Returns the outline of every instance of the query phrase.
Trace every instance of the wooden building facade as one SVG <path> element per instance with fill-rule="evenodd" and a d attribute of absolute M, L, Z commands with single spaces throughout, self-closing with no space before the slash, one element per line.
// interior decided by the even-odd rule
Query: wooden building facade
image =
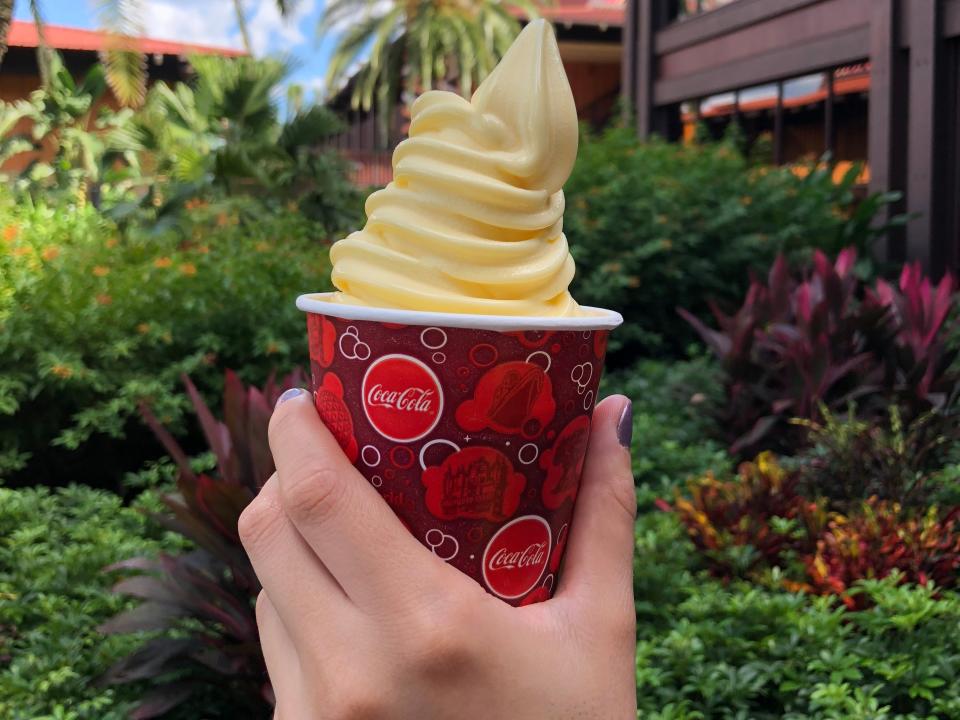
<path fill-rule="evenodd" d="M 643 136 L 655 133 L 677 140 L 698 121 L 719 134 L 726 122 L 739 122 L 749 141 L 768 136 L 773 161 L 787 162 L 828 152 L 839 162 L 865 162 L 864 181 L 874 190 L 898 190 L 904 193 L 903 203 L 890 211 L 915 215 L 903 233 L 890 239 L 884 251 L 891 260 L 918 259 L 935 275 L 960 266 L 960 0 L 629 0 L 624 28 L 623 97 L 636 114 L 637 130 Z"/>

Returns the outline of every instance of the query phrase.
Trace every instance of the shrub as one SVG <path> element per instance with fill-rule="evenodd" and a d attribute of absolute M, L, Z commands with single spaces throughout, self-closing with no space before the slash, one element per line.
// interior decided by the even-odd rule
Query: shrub
<path fill-rule="evenodd" d="M 874 196 L 859 202 L 854 192 L 857 170 L 853 170 L 837 185 L 829 168 L 814 169 L 803 178 L 788 168 L 753 167 L 730 143 L 688 146 L 655 141 L 641 143 L 630 128 L 614 128 L 598 136 L 583 136 L 576 167 L 566 186 L 567 204 L 564 225 L 579 271 L 572 291 L 583 304 L 617 308 L 628 321 L 612 338 L 611 361 L 624 367 L 638 354 L 680 355 L 695 336 L 676 316 L 674 308 L 681 305 L 700 317 L 708 316 L 707 298 L 714 298 L 722 305 L 738 302 L 748 284 L 750 271 L 763 272 L 781 251 L 793 259 L 808 259 L 812 248 L 822 248 L 832 254 L 851 244 L 865 251 L 877 234 L 871 220 L 891 196 Z"/>
<path fill-rule="evenodd" d="M 109 592 L 116 573 L 102 574 L 102 567 L 133 555 L 153 556 L 162 550 L 172 551 L 181 546 L 175 537 L 161 532 L 140 512 L 122 506 L 117 496 L 80 486 L 53 490 L 38 488 L 15 490 L 0 488 L 0 716 L 14 720 L 41 718 L 69 718 L 73 720 L 123 720 L 133 705 L 137 688 L 104 688 L 95 679 L 116 660 L 136 649 L 144 640 L 138 635 L 104 638 L 95 630 L 98 624 L 132 604 L 128 599 Z"/>
<path fill-rule="evenodd" d="M 721 480 L 712 471 L 688 483 L 689 498 L 684 497 L 678 489 L 673 507 L 661 502 L 660 509 L 676 511 L 695 546 L 705 557 L 712 571 L 718 576 L 759 579 L 761 573 L 775 567 L 796 571 L 791 566 L 801 557 L 812 553 L 817 538 L 826 521 L 826 514 L 817 503 L 808 501 L 798 493 L 798 476 L 785 471 L 771 454 L 763 454 L 754 462 L 741 464 L 737 476 L 731 480 Z"/>
<path fill-rule="evenodd" d="M 946 629 L 960 621 L 960 595 L 915 585 L 898 585 L 896 578 L 861 583 L 856 590 L 869 599 L 869 610 L 850 612 L 830 598 L 817 598 L 738 583 L 726 586 L 696 573 L 664 574 L 653 564 L 659 597 L 673 598 L 650 622 L 638 611 L 637 684 L 638 718 L 661 720 L 701 719 L 804 720 L 923 720 L 930 717 L 953 718 L 960 716 L 960 638 Z M 640 563 L 638 585 L 646 587 L 646 564 Z M 645 600 L 638 592 L 638 605 Z"/>
<path fill-rule="evenodd" d="M 788 452 L 803 442 L 803 434 L 786 432 L 785 422 L 793 417 L 816 419 L 820 405 L 841 409 L 856 400 L 867 417 L 874 417 L 895 402 L 909 422 L 932 409 L 949 409 L 958 395 L 958 377 L 952 368 L 955 353 L 946 345 L 943 325 L 954 300 L 952 278 L 948 275 L 935 287 L 922 275 L 918 265 L 904 266 L 898 291 L 881 279 L 873 289 L 865 287 L 855 274 L 856 252 L 851 248 L 840 253 L 834 265 L 818 250 L 814 255 L 813 268 L 801 282 L 795 279 L 784 256 L 779 256 L 770 271 L 767 284 L 754 280 L 740 309 L 731 316 L 712 306 L 719 330 L 710 329 L 690 312 L 680 311 L 720 360 L 725 376 L 727 403 L 721 419 L 736 453 L 764 447 Z"/>
<path fill-rule="evenodd" d="M 233 366 L 248 381 L 263 382 L 274 367 L 292 367 L 306 354 L 304 320 L 292 303 L 299 292 L 329 289 L 329 271 L 323 229 L 292 212 L 270 213 L 251 200 L 235 204 L 196 206 L 190 213 L 189 232 L 170 230 L 156 234 L 132 228 L 122 234 L 91 207 L 4 206 L 0 198 L 0 229 L 7 244 L 0 256 L 0 353 L 6 359 L 0 377 L 0 476 L 30 464 L 13 482 L 90 482 L 82 463 L 97 460 L 97 481 L 115 487 L 124 470 L 135 469 L 160 450 L 136 420 L 137 404 L 145 399 L 167 423 L 178 429 L 187 401 L 177 390 L 180 373 L 189 372 L 208 398 L 219 392 L 223 367 Z"/>
<path fill-rule="evenodd" d="M 809 581 L 814 592 L 840 595 L 851 607 L 865 600 L 864 595 L 849 592 L 857 580 L 884 578 L 896 572 L 903 581 L 925 585 L 931 581 L 939 587 L 955 587 L 960 566 L 960 508 L 955 508 L 942 518 L 936 508 L 930 508 L 924 515 L 905 517 L 899 505 L 871 498 L 851 517 L 836 516 L 830 520 L 825 531 L 817 541 L 816 553 L 805 559 Z"/>
<path fill-rule="evenodd" d="M 960 420 L 954 412 L 946 417 L 935 410 L 905 424 L 898 405 L 888 407 L 885 420 L 862 420 L 856 417 L 856 407 L 851 407 L 846 416 L 838 416 L 823 406 L 820 411 L 823 421 L 799 420 L 793 422 L 806 428 L 810 447 L 798 456 L 795 461 L 802 492 L 808 496 L 826 495 L 839 507 L 876 497 L 914 507 L 926 507 L 931 500 L 950 499 L 943 473 L 960 453 Z"/>
<path fill-rule="evenodd" d="M 872 499 L 848 506 L 845 515 L 836 511 L 827 498 L 809 499 L 798 493 L 799 473 L 785 471 L 770 454 L 763 454 L 753 463 L 742 463 L 738 477 L 725 482 L 711 473 L 688 483 L 689 499 L 679 493 L 672 507 L 660 501 L 661 509 L 675 511 L 713 574 L 722 578 L 741 578 L 763 583 L 772 580 L 786 588 L 839 596 L 851 606 L 865 599 L 850 592 L 858 581 L 896 575 L 900 581 L 922 584 L 932 581 L 942 588 L 954 588 L 960 578 L 960 506 L 943 513 L 935 507 L 918 513 L 905 510 L 899 503 Z"/>
<path fill-rule="evenodd" d="M 273 407 L 283 389 L 306 383 L 302 373 L 295 373 L 276 385 L 271 379 L 262 391 L 242 384 L 234 373 L 226 374 L 222 422 L 216 421 L 193 384 L 187 381 L 187 390 L 217 466 L 216 477 L 196 472 L 177 443 L 146 406 L 142 408 L 148 422 L 178 466 L 177 493 L 161 498 L 170 514 L 155 514 L 158 523 L 188 539 L 196 547 L 186 554 L 130 558 L 114 564 L 113 569 L 139 572 L 115 585 L 116 593 L 141 599 L 142 603 L 105 623 L 100 630 L 109 634 L 163 630 L 163 635 L 153 639 L 111 667 L 104 680 L 116 685 L 145 681 L 152 686 L 136 708 L 138 719 L 157 717 L 188 702 L 195 705 L 207 696 L 219 697 L 216 714 L 226 717 L 267 717 L 273 697 L 260 648 L 254 606 L 261 586 L 241 545 L 237 529 L 238 517 L 275 469 L 267 438 L 267 428 Z"/>
<path fill-rule="evenodd" d="M 710 469 L 722 470 L 729 467 L 729 461 L 720 443 L 709 438 L 718 434 L 714 418 L 721 399 L 721 387 L 718 368 L 711 358 L 696 355 L 688 361 L 669 363 L 653 360 L 643 360 L 627 370 L 610 373 L 603 378 L 603 394 L 622 393 L 633 400 L 633 467 L 636 483 L 641 489 L 641 504 L 648 503 L 659 494 L 670 491 L 676 484 Z"/>

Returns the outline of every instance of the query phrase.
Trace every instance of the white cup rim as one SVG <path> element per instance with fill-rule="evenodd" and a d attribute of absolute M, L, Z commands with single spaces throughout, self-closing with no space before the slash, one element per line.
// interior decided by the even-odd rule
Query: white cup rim
<path fill-rule="evenodd" d="M 599 308 L 581 307 L 589 315 L 564 317 L 539 317 L 476 315 L 391 309 L 327 302 L 324 298 L 333 297 L 334 292 L 305 294 L 297 297 L 296 306 L 304 312 L 330 316 L 348 320 L 384 322 L 407 325 L 459 328 L 505 332 L 539 330 L 563 331 L 568 330 L 612 330 L 624 323 L 622 316 L 617 312 Z"/>

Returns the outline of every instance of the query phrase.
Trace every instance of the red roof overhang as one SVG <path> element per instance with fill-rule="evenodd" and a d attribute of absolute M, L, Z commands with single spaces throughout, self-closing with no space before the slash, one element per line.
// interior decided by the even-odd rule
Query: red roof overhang
<path fill-rule="evenodd" d="M 44 34 L 47 44 L 54 49 L 70 51 L 90 51 L 97 52 L 116 47 L 128 48 L 144 54 L 184 56 L 194 54 L 215 55 L 233 57 L 246 55 L 245 51 L 237 49 L 161 40 L 144 37 L 114 36 L 106 32 L 53 25 L 44 25 Z M 33 23 L 22 21 L 13 21 L 10 26 L 8 38 L 9 47 L 37 48 L 39 44 L 37 29 Z"/>

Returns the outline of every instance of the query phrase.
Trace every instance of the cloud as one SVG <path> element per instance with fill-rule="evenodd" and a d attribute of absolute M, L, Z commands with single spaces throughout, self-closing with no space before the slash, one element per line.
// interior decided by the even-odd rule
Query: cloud
<path fill-rule="evenodd" d="M 146 0 L 143 4 L 143 28 L 147 36 L 192 43 L 241 48 L 243 44 L 236 17 L 233 0 L 205 0 L 201 4 L 195 0 Z M 282 17 L 274 0 L 245 0 L 243 4 L 254 53 L 258 57 L 273 52 L 288 52 L 309 39 L 304 30 L 305 20 L 313 14 L 318 0 L 300 0 L 288 18 Z"/>
<path fill-rule="evenodd" d="M 253 4 L 253 13 L 247 12 L 251 41 L 255 54 L 262 55 L 270 51 L 287 50 L 304 43 L 309 39 L 304 33 L 304 21 L 313 14 L 317 4 L 316 0 L 302 0 L 295 4 L 293 11 L 286 18 L 282 17 L 274 0 L 256 0 Z M 311 39 L 313 29 L 308 29 Z M 248 9 L 251 3 L 246 3 Z"/>
<path fill-rule="evenodd" d="M 200 44 L 238 48 L 242 47 L 242 40 L 238 31 L 232 0 L 207 0 L 201 5 L 193 0 L 147 0 L 143 5 L 143 29 L 145 34 L 151 37 Z"/>

